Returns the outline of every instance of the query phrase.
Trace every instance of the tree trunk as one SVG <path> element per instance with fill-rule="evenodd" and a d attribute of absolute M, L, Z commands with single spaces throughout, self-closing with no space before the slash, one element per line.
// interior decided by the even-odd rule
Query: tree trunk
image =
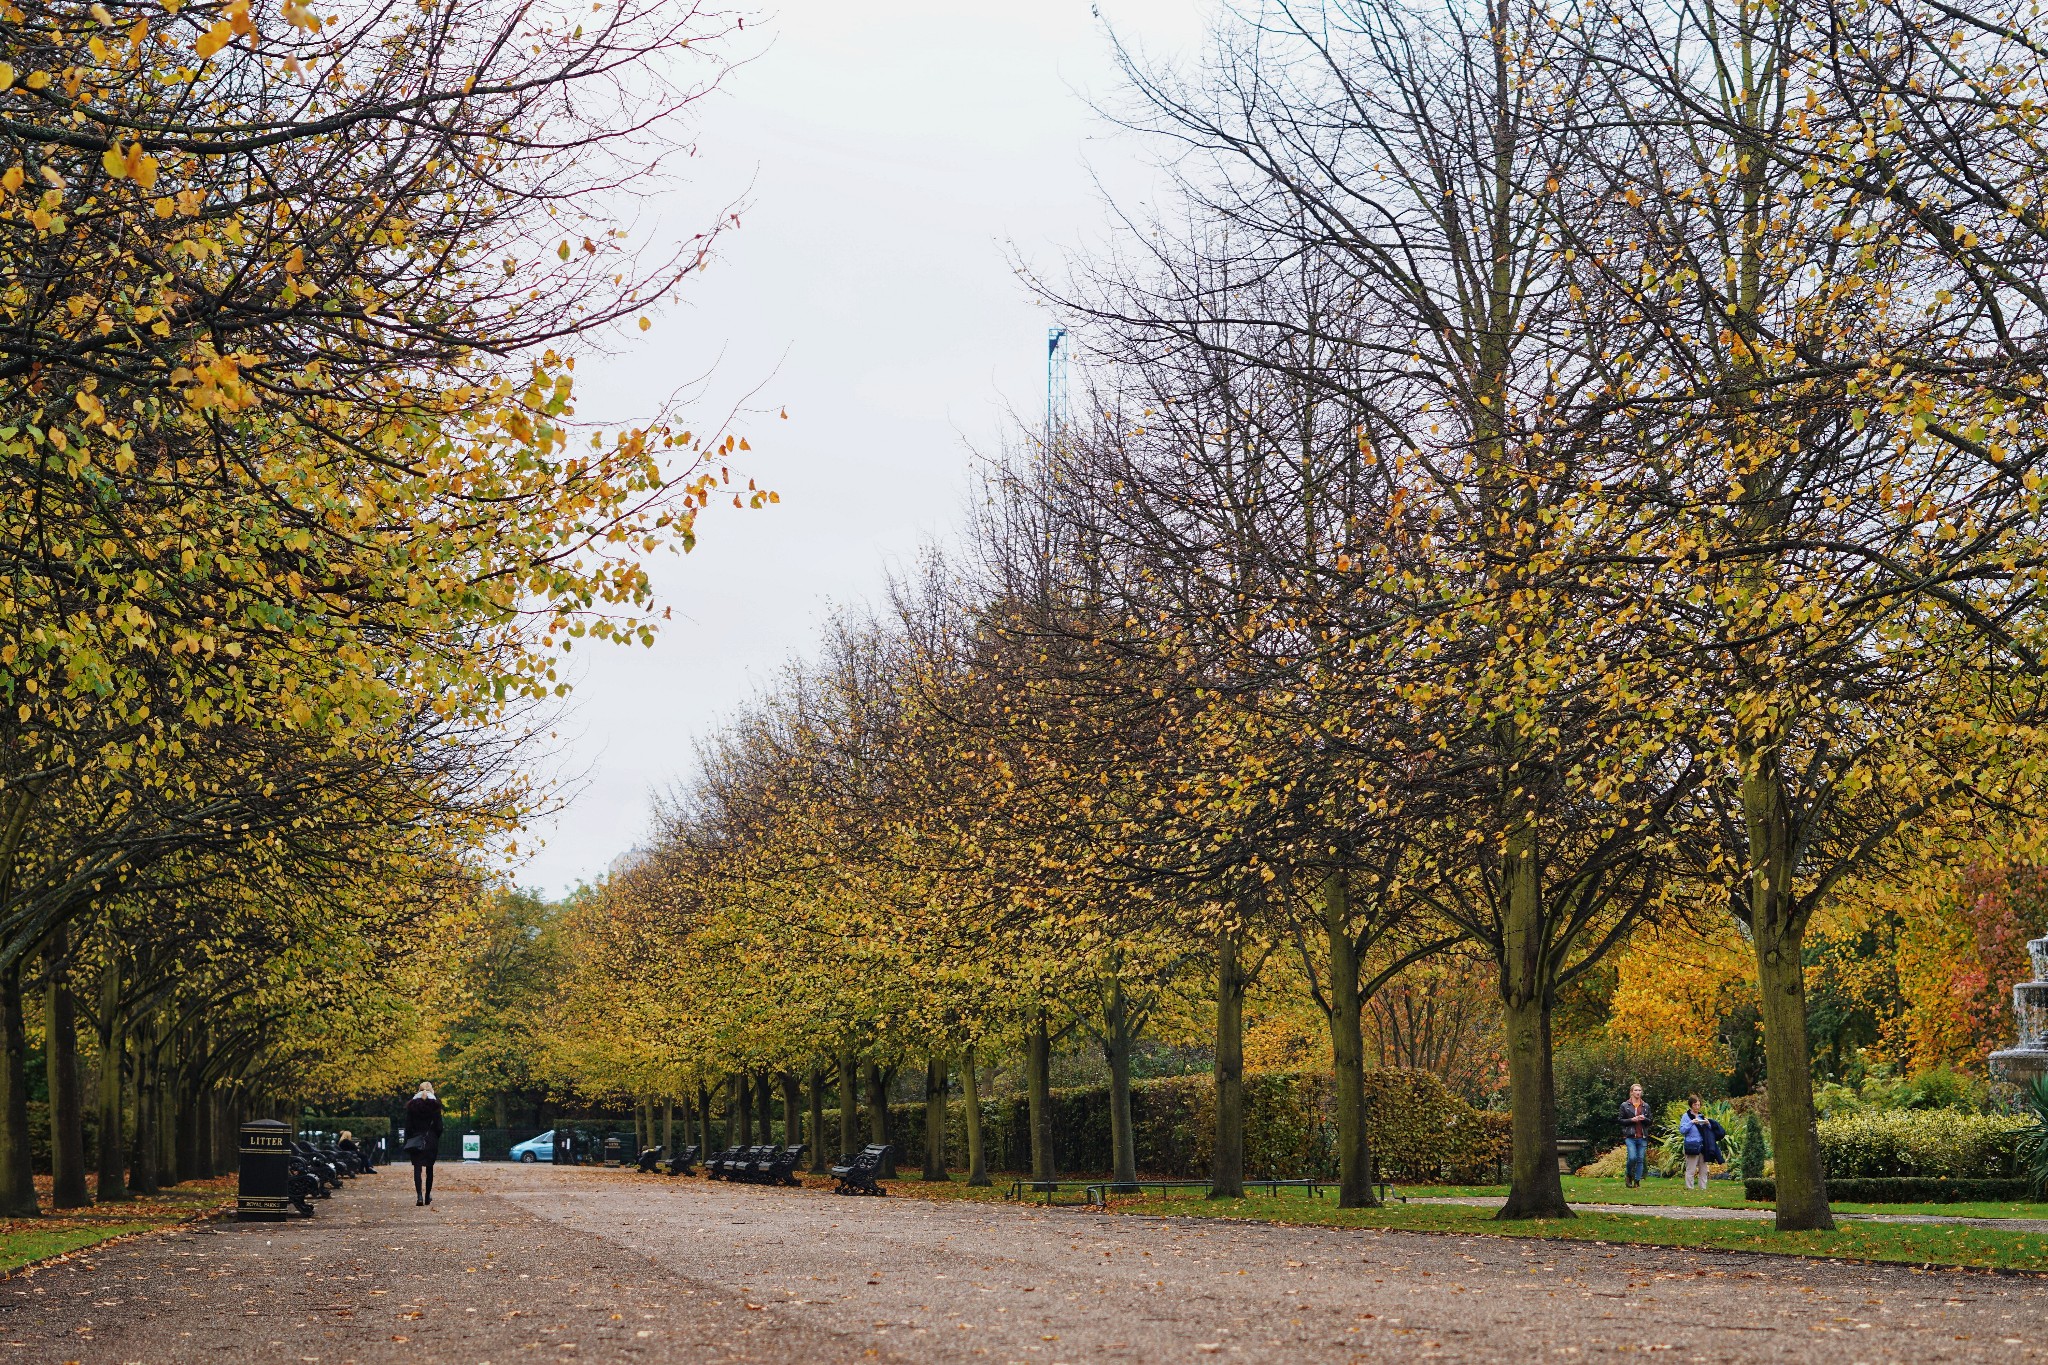
<path fill-rule="evenodd" d="M 1751 934 L 1757 956 L 1776 1185 L 1776 1228 L 1787 1231 L 1834 1230 L 1820 1153 L 1813 1096 L 1803 957 L 1805 921 L 1792 901 L 1792 881 L 1795 874 L 1792 830 L 1774 746 L 1747 754 L 1742 789 L 1745 829 L 1749 851 Z"/>
<path fill-rule="evenodd" d="M 753 1129 L 752 1083 L 750 1075 L 743 1073 L 734 1079 L 728 1111 L 728 1124 L 732 1124 L 736 1114 L 737 1130 L 736 1144 L 744 1147 L 754 1143 Z"/>
<path fill-rule="evenodd" d="M 814 1066 L 808 1074 L 808 1104 L 806 1128 L 806 1139 L 810 1148 L 810 1173 L 820 1175 L 827 1174 L 829 1166 L 828 1149 L 824 1120 L 824 1093 L 827 1075 L 823 1069 Z"/>
<path fill-rule="evenodd" d="M 145 1037 L 139 1034 L 133 1038 L 135 1054 L 135 1132 L 129 1156 L 129 1189 L 138 1196 L 153 1196 L 159 1192 L 157 1165 L 157 1108 L 155 1090 L 155 1065 Z"/>
<path fill-rule="evenodd" d="M 203 1097 L 196 1086 L 181 1077 L 174 1090 L 177 1095 L 174 1168 L 180 1181 L 201 1179 L 205 1176 L 203 1146 Z M 367 1137 L 359 1141 L 359 1146 L 367 1147 Z"/>
<path fill-rule="evenodd" d="M 946 1164 L 946 1146 L 948 1067 L 944 1058 L 935 1053 L 928 1058 L 925 1094 L 925 1148 L 922 1178 L 927 1181 L 945 1182 L 949 1179 Z"/>
<path fill-rule="evenodd" d="M 1112 1154 L 1112 1179 L 1118 1186 L 1130 1186 L 1136 1181 L 1135 1140 L 1132 1110 L 1131 1067 L 1135 1037 L 1130 1022 L 1129 1003 L 1120 979 L 1112 976 L 1104 1030 L 1104 1052 L 1110 1075 L 1109 1108 Z"/>
<path fill-rule="evenodd" d="M 801 1079 L 792 1071 L 784 1071 L 779 1074 L 783 1114 L 783 1142 L 785 1146 L 792 1146 L 803 1142 L 803 1097 Z"/>
<path fill-rule="evenodd" d="M 1776 1184 L 1776 1228 L 1789 1231 L 1834 1230 L 1817 1132 L 1817 1117 L 1810 1081 L 1810 1048 L 1802 955 L 1803 933 L 1782 929 L 1776 934 L 1758 933 L 1756 941 Z"/>
<path fill-rule="evenodd" d="M 1245 1116 L 1245 1097 L 1243 1079 L 1243 1007 L 1246 984 L 1239 941 L 1233 933 L 1219 936 L 1217 965 L 1215 1051 L 1215 1141 L 1210 1198 L 1239 1198 L 1243 1197 Z"/>
<path fill-rule="evenodd" d="M 157 1063 L 154 1068 L 157 1123 L 157 1150 L 156 1173 L 160 1189 L 176 1185 L 179 1180 L 177 1165 L 178 1124 L 180 1112 L 177 1102 L 179 1094 L 175 1065 L 165 1060 L 165 1049 L 174 1045 L 160 1044 Z"/>
<path fill-rule="evenodd" d="M 1375 1207 L 1379 1202 L 1373 1188 L 1365 1092 L 1365 1074 L 1359 953 L 1350 928 L 1349 885 L 1343 873 L 1332 873 L 1324 882 L 1322 914 L 1329 961 L 1328 1017 L 1333 1056 L 1333 1094 L 1337 1131 L 1340 1208 Z"/>
<path fill-rule="evenodd" d="M 868 1071 L 870 1142 L 890 1145 L 890 1149 L 883 1162 L 881 1174 L 887 1178 L 897 1178 L 897 1155 L 890 1131 L 888 1105 L 889 1084 L 894 1074 L 893 1068 L 885 1070 L 878 1063 L 868 1062 Z"/>
<path fill-rule="evenodd" d="M 1506 1220 L 1574 1217 L 1563 1195 L 1558 1159 L 1550 1013 L 1554 980 L 1544 952 L 1542 893 L 1534 822 L 1526 819 L 1510 831 L 1503 869 L 1504 901 L 1502 993 L 1510 1088 L 1512 1145 L 1510 1194 L 1498 1217 Z"/>
<path fill-rule="evenodd" d="M 1028 1109 L 1030 1128 L 1032 1175 L 1034 1182 L 1048 1182 L 1057 1178 L 1053 1140 L 1050 1087 L 1050 1035 L 1046 1011 L 1041 1008 L 1034 1011 L 1027 1040 L 1027 1065 Z"/>
<path fill-rule="evenodd" d="M 101 981 L 99 1010 L 98 1125 L 96 1197 L 100 1204 L 129 1198 L 126 1183 L 126 1157 L 123 1140 L 123 1100 L 125 1088 L 124 1064 L 126 1053 L 126 1041 L 117 1016 L 119 992 L 119 958 L 111 954 Z"/>
<path fill-rule="evenodd" d="M 991 1184 L 986 1162 L 977 1074 L 977 1062 L 974 1048 L 970 1046 L 964 1050 L 961 1071 L 965 1127 L 968 1146 L 969 1170 L 967 1182 L 969 1186 L 987 1186 Z"/>
<path fill-rule="evenodd" d="M 840 1054 L 838 1066 L 839 1131 L 842 1154 L 849 1157 L 860 1149 L 857 1125 L 858 1100 L 858 1085 L 856 1061 L 851 1050 Z"/>
<path fill-rule="evenodd" d="M 45 1049 L 49 1094 L 53 1178 L 52 1205 L 60 1209 L 88 1206 L 91 1202 L 82 1121 L 82 1091 L 77 1052 L 76 1006 L 65 979 L 66 942 L 61 932 L 49 956 L 50 979 L 45 1001 Z"/>
<path fill-rule="evenodd" d="M 700 1081 L 697 1088 L 696 1119 L 698 1127 L 698 1139 L 701 1156 L 709 1157 L 716 1149 L 712 1136 L 711 1113 L 711 1092 L 707 1083 Z"/>
<path fill-rule="evenodd" d="M 32 1145 L 28 1114 L 27 1031 L 19 960 L 0 971 L 0 1217 L 33 1218 L 40 1215 L 31 1157 Z"/>
<path fill-rule="evenodd" d="M 760 1142 L 764 1144 L 774 1143 L 776 1138 L 773 1121 L 774 1099 L 774 1088 L 771 1082 L 772 1073 L 765 1068 L 755 1080 L 756 1119 Z"/>

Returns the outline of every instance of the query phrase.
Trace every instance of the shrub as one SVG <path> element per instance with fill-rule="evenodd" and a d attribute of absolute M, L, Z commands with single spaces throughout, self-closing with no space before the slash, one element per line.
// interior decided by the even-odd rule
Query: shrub
<path fill-rule="evenodd" d="M 2027 1165 L 2027 1172 L 2036 1198 L 2048 1193 L 2048 1076 L 2036 1076 L 2022 1089 L 2022 1098 L 2030 1124 L 2021 1149 Z"/>
<path fill-rule="evenodd" d="M 1491 1177 L 1508 1150 L 1508 1115 L 1475 1109 L 1450 1091 L 1432 1072 L 1383 1068 L 1367 1073 L 1368 1132 L 1379 1173 L 1388 1180 L 1473 1182 Z M 1247 1075 L 1246 1172 L 1249 1177 L 1334 1177 L 1337 1167 L 1332 1077 L 1320 1072 L 1264 1072 Z M 1214 1078 L 1196 1075 L 1136 1081 L 1131 1095 L 1138 1170 L 1158 1177 L 1196 1179 L 1209 1175 L 1214 1149 Z M 1106 1086 L 1052 1091 L 1053 1149 L 1058 1170 L 1106 1174 L 1112 1166 Z M 990 1170 L 1028 1171 L 1030 1163 L 1028 1101 L 1019 1096 L 983 1101 L 984 1138 Z M 891 1134 L 901 1161 L 914 1160 L 924 1147 L 924 1106 L 917 1103 L 891 1106 Z M 964 1108 L 957 1099 L 948 1105 L 948 1161 L 955 1169 L 965 1164 Z"/>
<path fill-rule="evenodd" d="M 1559 1135 L 1586 1139 L 1590 1150 L 1604 1150 L 1622 1142 L 1618 1111 L 1632 1083 L 1641 1083 L 1653 1111 L 1677 1099 L 1682 1112 L 1684 1099 L 1694 1091 L 1710 1098 L 1724 1094 L 1724 1077 L 1713 1065 L 1663 1043 L 1637 1043 L 1602 1033 L 1559 1047 L 1553 1056 Z"/>
<path fill-rule="evenodd" d="M 1737 1161 L 1738 1172 L 1745 1181 L 1755 1180 L 1762 1177 L 1769 1152 L 1763 1127 L 1756 1113 L 1750 1112 L 1744 1117 Z"/>
<path fill-rule="evenodd" d="M 2030 1181 L 2018 1179 L 1953 1179 L 1937 1177 L 1828 1179 L 1828 1193 L 1832 1200 L 1853 1203 L 1950 1203 L 1974 1201 L 2016 1201 L 2030 1198 Z M 1749 1179 L 1744 1181 L 1746 1199 L 1763 1202 L 1775 1201 L 1775 1180 Z"/>
<path fill-rule="evenodd" d="M 1905 1177 L 1945 1177 L 1955 1179 L 2016 1179 L 2025 1173 L 2022 1147 L 2035 1122 L 2024 1116 L 1971 1114 L 1953 1110 L 1902 1110 L 1839 1115 L 1821 1120 L 1818 1125 L 1821 1151 L 1830 1186 L 1844 1179 Z"/>

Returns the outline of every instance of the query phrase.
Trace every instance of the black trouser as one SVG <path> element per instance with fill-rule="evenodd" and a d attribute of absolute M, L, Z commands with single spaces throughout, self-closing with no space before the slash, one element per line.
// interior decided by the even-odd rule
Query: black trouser
<path fill-rule="evenodd" d="M 416 1194 L 416 1198 L 430 1199 L 433 1191 L 434 1173 L 434 1155 L 414 1154 L 413 1159 L 413 1174 Z"/>

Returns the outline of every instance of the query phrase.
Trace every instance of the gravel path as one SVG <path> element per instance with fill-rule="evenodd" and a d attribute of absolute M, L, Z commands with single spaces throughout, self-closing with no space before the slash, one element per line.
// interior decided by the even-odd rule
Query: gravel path
<path fill-rule="evenodd" d="M 527 1361 L 1058 1362 L 1459 1360 L 1576 1362 L 1666 1351 L 1674 1361 L 2048 1361 L 2048 1280 L 1582 1244 L 1260 1225 L 898 1198 L 866 1200 L 602 1171 L 497 1165 L 446 1168 L 434 1209 L 414 1209 L 403 1171 L 356 1181 L 308 1223 L 221 1226 L 140 1240 L 0 1284 L 0 1362 L 456 1362 L 501 1365 Z"/>

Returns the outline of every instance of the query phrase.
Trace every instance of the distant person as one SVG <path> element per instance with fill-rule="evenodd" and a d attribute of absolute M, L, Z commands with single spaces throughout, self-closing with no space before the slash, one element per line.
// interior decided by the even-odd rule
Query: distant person
<path fill-rule="evenodd" d="M 1688 1110 L 1681 1122 L 1680 1133 L 1684 1153 L 1687 1188 L 1708 1189 L 1709 1167 L 1722 1161 L 1721 1143 L 1725 1138 L 1725 1130 L 1718 1122 L 1705 1114 L 1701 1096 L 1694 1094 L 1689 1097 Z"/>
<path fill-rule="evenodd" d="M 430 1081 L 422 1081 L 417 1092 L 406 1104 L 406 1138 L 403 1146 L 411 1161 L 416 1193 L 416 1206 L 431 1206 L 435 1163 L 443 1130 L 442 1106 Z"/>
<path fill-rule="evenodd" d="M 1648 1139 L 1651 1116 L 1640 1082 L 1631 1085 L 1628 1098 L 1620 1107 L 1620 1119 L 1626 1150 L 1626 1183 L 1629 1188 L 1639 1187 L 1645 1177 Z"/>

